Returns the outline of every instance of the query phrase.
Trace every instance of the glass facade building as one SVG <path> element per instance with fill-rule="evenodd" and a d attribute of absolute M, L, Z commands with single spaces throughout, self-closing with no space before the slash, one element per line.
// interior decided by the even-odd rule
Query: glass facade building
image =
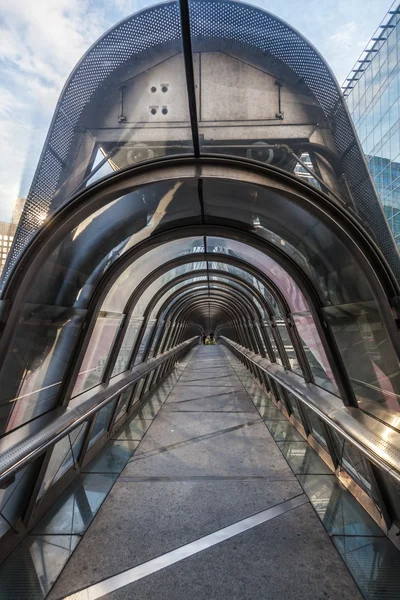
<path fill-rule="evenodd" d="M 373 178 L 398 247 L 400 246 L 400 47 L 400 4 L 396 2 L 383 20 L 354 67 L 344 86 L 344 93 Z"/>

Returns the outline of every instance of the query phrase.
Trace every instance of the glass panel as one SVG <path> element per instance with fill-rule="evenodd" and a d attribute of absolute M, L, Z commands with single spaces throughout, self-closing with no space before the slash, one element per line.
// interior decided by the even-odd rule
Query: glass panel
<path fill-rule="evenodd" d="M 352 495 L 338 479 L 334 474 L 320 475 L 306 474 L 308 475 L 299 475 L 298 479 L 303 487 L 319 517 L 323 523 L 330 536 L 346 535 L 350 537 L 359 535 L 363 536 L 372 535 L 379 537 L 385 537 L 384 533 Z"/>
<path fill-rule="evenodd" d="M 122 315 L 116 315 L 108 316 L 100 313 L 95 324 L 85 356 L 81 366 L 81 369 L 73 390 L 72 397 L 76 396 L 86 390 L 91 388 L 100 383 L 106 366 L 108 356 L 111 350 L 114 341 L 122 320 Z"/>
<path fill-rule="evenodd" d="M 133 349 L 135 345 L 136 341 L 143 319 L 132 315 L 127 329 L 112 373 L 112 377 L 124 371 L 128 368 L 129 361 L 131 357 Z"/>
<path fill-rule="evenodd" d="M 313 375 L 315 383 L 321 387 L 339 396 L 339 394 L 332 371 L 330 366 L 311 313 L 305 313 L 292 315 L 297 331 L 302 342 L 304 351 Z"/>
<path fill-rule="evenodd" d="M 352 386 L 360 406 L 367 411 L 371 402 L 380 404 L 391 410 L 399 411 L 400 391 L 400 374 L 399 363 L 385 329 L 383 326 L 375 303 L 369 302 L 331 307 L 324 309 L 351 381 Z"/>
<path fill-rule="evenodd" d="M 277 328 L 276 328 L 280 336 L 284 346 L 286 355 L 288 357 L 291 369 L 296 373 L 302 376 L 304 376 L 297 358 L 296 353 L 289 335 L 285 322 L 277 319 L 275 321 Z"/>
<path fill-rule="evenodd" d="M 378 503 L 377 497 L 374 497 L 374 494 L 371 482 L 370 471 L 367 461 L 363 456 L 351 443 L 346 440 L 337 432 L 334 429 L 330 428 L 330 432 L 335 446 L 338 459 L 340 464 L 359 485 Z"/>
<path fill-rule="evenodd" d="M 152 358 L 160 341 L 160 337 L 164 329 L 164 321 L 162 321 L 157 324 L 157 330 L 154 335 L 152 344 L 150 350 L 149 354 L 149 358 Z"/>
<path fill-rule="evenodd" d="M 313 435 L 321 445 L 327 448 L 327 445 L 324 432 L 322 423 L 321 421 L 312 409 L 303 404 L 302 407 L 302 411 L 305 413 L 307 421 Z"/>
<path fill-rule="evenodd" d="M 143 356 L 147 348 L 153 328 L 155 324 L 155 320 L 149 320 L 148 324 L 147 324 L 145 332 L 137 355 L 134 364 L 136 365 L 143 361 Z"/>
<path fill-rule="evenodd" d="M 108 429 L 117 403 L 117 399 L 114 399 L 102 408 L 97 414 L 96 420 L 93 428 L 89 444 L 90 448 Z"/>
<path fill-rule="evenodd" d="M 140 441 L 122 440 L 113 440 L 108 443 L 87 467 L 85 468 L 85 472 L 96 473 L 121 473 Z"/>
<path fill-rule="evenodd" d="M 266 322 L 264 322 L 264 327 L 270 341 L 271 346 L 273 350 L 275 358 L 275 360 L 279 365 L 283 366 L 283 363 L 279 353 L 278 349 L 272 330 L 271 326 Z"/>
<path fill-rule="evenodd" d="M 315 451 L 307 442 L 301 442 L 295 441 L 293 442 L 278 442 L 278 445 L 293 471 L 296 475 L 307 474 L 331 474 L 332 472 Z"/>
<path fill-rule="evenodd" d="M 303 424 L 303 421 L 301 413 L 299 407 L 299 403 L 297 399 L 289 390 L 285 389 L 285 392 L 289 402 L 290 403 L 291 411 L 299 422 L 299 423 Z"/>
<path fill-rule="evenodd" d="M 183 255 L 204 252 L 204 246 L 202 246 L 202 239 L 191 237 L 179 240 L 171 241 L 149 251 L 128 266 L 116 281 L 105 299 L 102 308 L 103 311 L 120 312 L 124 310 L 127 300 L 145 276 L 152 272 L 154 269 L 173 259 Z"/>
<path fill-rule="evenodd" d="M 9 530 L 10 526 L 15 525 L 16 521 L 22 518 L 25 510 L 30 499 L 31 492 L 35 483 L 36 465 L 33 464 L 24 468 L 16 473 L 14 482 L 5 489 L 0 489 L 0 538 Z"/>
<path fill-rule="evenodd" d="M 115 422 L 117 422 L 122 416 L 126 414 L 129 402 L 132 395 L 133 388 L 132 387 L 127 390 L 121 394 L 116 415 Z"/>
<path fill-rule="evenodd" d="M 222 238 L 212 237 L 207 237 L 207 250 L 233 256 L 245 261 L 256 268 L 267 276 L 278 288 L 284 296 L 288 304 L 293 312 L 299 312 L 306 311 L 308 308 L 305 298 L 295 282 L 290 276 L 277 262 L 267 255 L 252 247 L 239 241 Z M 216 254 L 216 261 L 220 259 Z"/>
<path fill-rule="evenodd" d="M 77 339 L 86 311 L 35 304 L 26 304 L 20 321 L 10 346 L 0 378 L 0 432 L 8 432 L 53 408 L 56 404 L 62 378 L 68 365 L 68 359 Z"/>
<path fill-rule="evenodd" d="M 35 527 L 34 534 L 84 534 L 116 480 L 117 476 L 112 474 L 89 473 L 78 476 L 66 490 L 61 495 Z"/>
<path fill-rule="evenodd" d="M 7 561 L 0 568 L 1 587 L 2 600 L 16 600 L 16 598 L 26 598 L 38 600 L 44 600 L 81 539 L 80 535 L 29 535 L 16 549 Z M 16 586 L 18 591 L 16 596 Z"/>
<path fill-rule="evenodd" d="M 67 436 L 56 443 L 51 453 L 51 457 L 47 467 L 45 475 L 38 495 L 39 500 L 48 490 L 67 470 L 73 466 L 78 459 L 79 455 L 86 434 L 88 423 L 84 423 L 74 430 Z"/>

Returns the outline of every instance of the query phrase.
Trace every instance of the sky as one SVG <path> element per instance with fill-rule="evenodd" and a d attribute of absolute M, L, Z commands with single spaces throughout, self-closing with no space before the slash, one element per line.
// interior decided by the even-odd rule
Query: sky
<path fill-rule="evenodd" d="M 0 0 L 0 221 L 10 221 L 15 200 L 21 196 L 26 196 L 31 182 L 59 95 L 68 76 L 85 51 L 108 29 L 119 21 L 140 9 L 155 4 L 155 0 Z M 259 6 L 286 21 L 308 39 L 326 59 L 341 84 L 345 79 L 391 5 L 393 0 L 303 0 L 248 0 L 249 4 Z"/>

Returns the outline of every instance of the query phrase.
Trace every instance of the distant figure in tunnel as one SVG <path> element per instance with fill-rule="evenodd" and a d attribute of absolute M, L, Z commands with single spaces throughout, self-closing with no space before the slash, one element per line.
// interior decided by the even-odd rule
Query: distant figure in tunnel
<path fill-rule="evenodd" d="M 204 333 L 202 336 L 202 341 L 203 345 L 206 345 L 206 336 Z"/>
<path fill-rule="evenodd" d="M 213 343 L 214 341 L 214 334 L 212 331 L 209 335 L 210 343 Z"/>

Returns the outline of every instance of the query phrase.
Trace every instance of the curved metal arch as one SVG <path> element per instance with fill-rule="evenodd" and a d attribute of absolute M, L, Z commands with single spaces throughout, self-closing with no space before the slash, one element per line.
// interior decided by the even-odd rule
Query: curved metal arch
<path fill-rule="evenodd" d="M 357 255 L 360 261 L 360 267 L 372 287 L 376 291 L 376 282 L 371 276 L 371 269 L 376 279 L 374 268 L 376 264 L 383 278 L 378 285 L 385 285 L 387 298 L 400 295 L 400 287 L 375 243 L 361 227 L 359 221 L 342 206 L 334 202 L 324 193 L 298 179 L 292 174 L 271 165 L 260 165 L 247 160 L 228 157 L 213 156 L 194 158 L 187 157 L 171 158 L 128 167 L 82 191 L 73 198 L 70 203 L 60 208 L 31 241 L 19 259 L 17 268 L 13 270 L 5 285 L 2 296 L 16 302 L 19 289 L 23 283 L 25 298 L 29 286 L 43 262 L 63 237 L 63 232 L 69 232 L 84 219 L 116 198 L 131 192 L 135 189 L 146 184 L 174 179 L 199 177 L 216 178 L 221 177 L 266 186 L 268 182 L 253 178 L 259 175 L 270 178 L 269 183 L 277 181 L 283 194 L 290 192 L 290 201 L 297 203 L 326 224 L 344 244 L 352 255 Z M 154 247 L 148 239 L 132 248 L 132 253 L 147 243 L 149 248 Z M 117 260 L 132 262 L 132 258 L 128 252 Z M 264 243 L 272 250 L 281 250 L 263 238 Z M 220 166 L 225 167 L 225 172 L 217 173 Z M 196 165 L 202 168 L 200 172 L 195 170 Z M 244 170 L 248 176 L 240 178 Z M 282 250 L 280 254 L 290 261 Z M 174 167 L 181 167 L 179 174 Z M 229 172 L 229 168 L 234 168 L 234 172 Z"/>
<path fill-rule="evenodd" d="M 241 311 L 242 309 L 232 302 L 231 303 L 224 297 L 210 299 L 208 295 L 202 296 L 188 299 L 178 307 L 179 313 L 173 320 L 171 317 L 171 322 L 177 321 L 178 323 L 180 318 L 194 318 L 191 313 L 198 314 L 199 309 L 203 308 L 205 302 L 221 309 L 229 315 L 230 315 L 231 319 L 241 323 L 244 326 L 245 318 Z M 207 316 L 207 310 L 204 315 Z"/>
<path fill-rule="evenodd" d="M 187 264 L 201 262 L 219 262 L 232 265 L 237 267 L 259 280 L 274 298 L 284 315 L 288 316 L 290 312 L 287 302 L 280 290 L 264 273 L 242 259 L 221 253 L 192 253 L 194 254 L 180 256 L 157 267 L 141 281 L 129 298 L 124 308 L 125 321 L 117 336 L 104 373 L 104 380 L 107 381 L 110 377 L 112 372 L 111 363 L 115 360 L 125 332 L 128 326 L 130 317 L 138 300 L 152 282 L 173 268 Z M 102 295 L 97 300 L 87 327 L 83 333 L 78 349 L 79 351 L 65 377 L 67 387 L 60 390 L 60 397 L 70 397 L 80 366 L 89 343 L 91 334 L 96 323 L 97 315 L 110 288 L 111 284 L 102 290 Z M 189 271 L 191 276 L 197 271 Z M 218 270 L 211 269 L 211 273 Z M 271 307 L 271 315 L 274 313 Z"/>
<path fill-rule="evenodd" d="M 258 307 L 252 303 L 251 299 L 245 294 L 238 290 L 238 288 L 235 288 L 223 282 L 215 283 L 213 288 L 207 282 L 206 285 L 202 285 L 200 281 L 187 284 L 184 289 L 181 288 L 174 293 L 172 299 L 170 295 L 169 299 L 168 297 L 169 303 L 166 309 L 168 311 L 170 307 L 172 309 L 174 303 L 178 297 L 192 290 L 194 292 L 201 289 L 209 290 L 216 289 L 230 290 L 233 297 L 243 298 L 247 299 L 245 300 L 249 305 L 249 309 L 254 318 L 257 313 L 260 320 L 264 318 Z"/>
<path fill-rule="evenodd" d="M 254 338 L 251 339 L 249 328 L 243 323 L 241 318 L 236 309 L 232 309 L 232 307 L 228 307 L 214 299 L 215 300 L 206 303 L 211 306 L 211 310 L 214 311 L 214 316 L 217 317 L 218 315 L 225 316 L 225 324 L 234 329 L 236 338 L 240 340 L 242 345 L 254 351 L 259 347 L 254 342 Z M 198 313 L 199 309 L 196 305 L 192 306 L 188 305 L 182 312 L 182 319 L 190 318 L 194 319 Z M 204 318 L 207 319 L 208 315 L 206 310 Z M 275 357 L 270 361 L 275 363 Z"/>
<path fill-rule="evenodd" d="M 222 289 L 217 292 L 214 292 L 214 299 L 218 297 L 224 298 L 230 301 L 232 305 L 236 306 L 237 310 L 244 310 L 248 315 L 247 323 L 254 318 L 256 312 L 253 306 L 248 301 L 238 294 L 234 294 Z M 191 292 L 189 291 L 183 298 L 179 298 L 173 306 L 171 306 L 170 310 L 164 320 L 175 320 L 179 319 L 182 308 L 187 302 L 189 303 L 200 295 L 209 301 L 211 295 L 208 295 L 208 289 L 205 294 L 202 290 L 194 290 Z M 242 319 L 244 319 L 244 315 L 242 313 Z"/>
<path fill-rule="evenodd" d="M 89 313 L 96 311 L 96 303 L 94 299 L 99 297 L 112 285 L 112 281 L 123 271 L 126 264 L 141 255 L 149 249 L 155 247 L 164 240 L 171 239 L 171 235 L 176 239 L 192 234 L 201 235 L 217 235 L 232 239 L 239 239 L 270 255 L 289 272 L 301 289 L 308 301 L 321 336 L 324 329 L 320 324 L 321 316 L 316 316 L 315 306 L 319 306 L 318 296 L 313 286 L 298 266 L 291 261 L 281 250 L 256 236 L 238 229 L 227 229 L 222 226 L 205 225 L 200 227 L 182 227 L 177 230 L 155 235 L 150 239 L 135 246 L 132 253 L 128 252 L 117 261 L 103 277 L 96 287 Z M 141 172 L 146 179 L 149 168 L 152 174 L 151 181 L 157 180 L 154 171 L 154 164 L 128 169 L 123 173 L 118 173 L 106 182 L 101 182 L 76 197 L 76 201 L 62 208 L 57 215 L 57 228 L 53 223 L 46 227 L 46 234 L 54 243 L 55 228 L 57 234 L 66 226 L 68 230 L 70 218 L 76 218 L 75 204 L 81 207 L 79 213 L 90 211 L 88 204 L 99 202 L 102 206 L 121 193 L 132 171 Z M 37 236 L 21 259 L 21 271 L 17 270 L 13 273 L 24 271 L 24 276 L 20 286 L 16 285 L 18 278 L 11 278 L 8 289 L 13 297 L 12 288 L 15 293 L 14 302 L 10 302 L 11 309 L 6 322 L 0 342 L 0 357 L 5 355 L 4 351 L 11 338 L 12 333 L 17 324 L 29 282 L 34 276 L 47 245 L 42 238 L 44 230 L 41 235 Z M 376 296 L 378 309 L 391 339 L 393 345 L 400 355 L 400 343 L 393 317 L 387 302 L 388 298 L 382 296 L 382 281 L 378 279 L 375 271 L 369 272 L 363 271 Z M 251 165 L 253 173 L 274 175 L 279 178 L 282 188 L 282 180 L 291 181 L 292 191 L 301 189 L 304 185 L 285 172 L 275 168 L 256 165 Z M 240 179 L 238 176 L 245 167 L 247 172 L 250 166 L 240 161 L 213 158 L 212 176 L 215 176 L 217 164 L 236 164 L 235 179 Z M 312 198 L 325 197 L 321 192 L 314 189 L 307 191 L 306 203 Z M 324 210 L 334 205 L 326 196 L 325 202 L 319 203 L 318 213 L 321 218 L 321 206 L 324 205 Z M 351 385 L 345 385 L 342 390 L 346 397 L 354 397 Z M 394 282 L 381 260 L 383 270 L 388 276 L 385 280 L 389 287 Z M 335 376 L 337 381 L 346 379 L 343 371 L 340 377 Z M 24 270 L 24 262 L 32 267 L 28 271 Z M 188 159 L 179 159 L 178 163 L 188 163 Z M 204 165 L 208 162 L 203 159 L 198 159 Z M 165 171 L 163 176 L 157 175 L 160 179 L 165 180 Z M 335 342 L 331 338 L 330 342 L 335 349 Z M 330 355 L 330 349 L 326 346 L 325 351 Z M 341 364 L 338 354 L 335 358 Z M 357 227 L 358 237 L 361 232 Z M 164 172 L 165 166 L 159 168 Z M 340 369 L 344 371 L 343 364 Z"/>
<path fill-rule="evenodd" d="M 143 321 L 140 332 L 136 341 L 131 363 L 133 365 L 136 357 L 153 308 L 158 301 L 165 293 L 165 291 L 175 286 L 177 280 L 183 281 L 194 276 L 188 273 L 181 275 L 167 283 L 154 297 L 146 308 Z M 156 322 L 153 328 L 152 333 L 148 342 L 149 350 L 152 346 L 157 329 L 157 326 L 160 320 L 164 321 L 164 311 L 171 307 L 171 303 L 175 297 L 179 296 L 185 289 L 199 287 L 204 283 L 202 280 L 198 282 L 192 282 L 187 285 L 180 288 L 166 298 L 164 302 L 159 309 L 156 316 Z M 268 304 L 260 292 L 238 277 L 223 271 L 215 271 L 226 278 L 231 279 L 243 285 L 247 286 L 251 293 L 256 291 L 262 306 Z M 143 354 L 143 361 L 149 355 L 145 350 Z M 195 272 L 198 276 L 202 273 L 207 275 L 208 271 Z"/>
<path fill-rule="evenodd" d="M 219 276 L 235 281 L 239 284 L 248 289 L 250 293 L 254 294 L 269 316 L 273 314 L 272 308 L 266 299 L 257 288 L 253 287 L 250 283 L 236 275 L 223 271 L 213 269 L 210 274 L 208 270 L 192 271 L 184 273 L 172 279 L 162 286 L 150 300 L 143 313 L 143 320 L 137 336 L 129 364 L 134 364 L 137 355 L 140 347 L 153 309 L 164 294 L 176 285 L 186 280 L 195 277 L 207 277 L 209 274 L 216 277 Z M 110 377 L 127 329 L 129 325 L 129 319 L 138 301 L 137 288 L 134 293 L 129 299 L 125 307 L 124 312 L 126 319 L 123 326 L 118 333 L 112 350 L 109 356 L 103 379 L 106 383 Z M 148 343 L 150 348 L 154 337 L 152 336 Z M 156 321 L 159 321 L 161 314 L 156 314 Z M 148 277 L 153 280 L 153 272 Z M 155 335 L 156 328 L 152 331 Z M 146 351 L 144 351 L 143 358 L 146 354 Z M 197 283 L 201 284 L 201 280 Z M 145 289 L 142 294 L 146 291 Z"/>
<path fill-rule="evenodd" d="M 154 354 L 155 356 L 159 354 L 164 352 L 168 347 L 172 347 L 175 343 L 177 338 L 176 332 L 171 324 L 176 323 L 171 319 L 164 321 L 163 331 L 160 337 L 156 348 Z M 188 311 L 185 317 L 186 320 L 189 320 L 191 312 L 197 310 L 197 302 L 203 302 L 203 298 L 199 301 L 194 299 L 187 301 L 187 305 Z M 224 311 L 228 313 L 233 319 L 237 318 L 236 309 L 234 311 L 231 306 L 227 307 L 226 302 L 223 306 Z M 216 303 L 216 300 L 213 301 Z"/>
<path fill-rule="evenodd" d="M 186 319 L 193 314 L 199 313 L 198 312 L 199 305 L 203 306 L 204 302 L 212 305 L 218 307 L 231 316 L 231 321 L 234 325 L 237 331 L 239 336 L 242 340 L 244 346 L 254 351 L 258 350 L 257 346 L 251 341 L 249 330 L 247 326 L 248 322 L 241 311 L 242 309 L 235 304 L 229 303 L 227 298 L 223 297 L 210 299 L 208 296 L 188 300 L 185 304 L 180 307 L 179 316 L 176 316 L 176 320 L 179 320 L 180 316 L 184 314 Z M 167 345 L 163 350 L 168 349 Z"/>
<path fill-rule="evenodd" d="M 207 305 L 212 297 L 213 301 L 217 297 L 228 298 L 231 303 L 235 305 L 240 315 L 240 305 L 247 308 L 250 319 L 254 324 L 256 310 L 255 312 L 252 304 L 246 299 L 239 294 L 234 293 L 232 298 L 232 289 L 230 287 L 230 294 L 224 290 L 219 290 L 216 294 L 215 290 L 211 297 L 208 293 L 208 288 L 205 296 Z M 165 318 L 165 321 L 172 320 L 179 320 L 181 314 L 187 304 L 192 302 L 192 300 L 204 295 L 201 290 L 193 289 L 192 293 L 190 291 L 183 297 L 177 297 L 176 304 L 172 305 L 168 310 L 168 317 Z M 243 324 L 249 325 L 249 321 L 245 322 L 243 318 Z M 169 316 L 169 312 L 173 312 L 173 315 Z M 175 305 L 177 309 L 173 309 Z M 257 349 L 259 350 L 258 344 Z"/>
<path fill-rule="evenodd" d="M 184 273 L 169 281 L 164 287 L 159 290 L 151 300 L 145 311 L 152 310 L 157 303 L 168 290 L 180 283 L 192 277 L 202 277 L 206 276 L 215 277 L 219 277 L 231 280 L 244 287 L 252 294 L 257 297 L 258 301 L 263 305 L 267 313 L 272 315 L 273 313 L 267 299 L 262 294 L 258 288 L 254 287 L 246 280 L 241 278 L 237 275 L 229 272 L 215 269 L 210 270 L 203 270 Z M 147 308 L 151 306 L 153 308 Z"/>
<path fill-rule="evenodd" d="M 159 276 L 176 266 L 199 262 L 219 262 L 236 266 L 258 279 L 270 292 L 286 317 L 290 312 L 286 300 L 275 284 L 262 272 L 252 265 L 239 258 L 221 253 L 194 253 L 189 255 L 180 256 L 158 267 L 145 278 L 137 287 L 129 299 L 124 313 L 126 320 L 125 329 L 128 325 L 128 319 L 134 308 L 134 304 L 149 285 Z M 120 268 L 118 272 L 109 284 L 103 288 L 101 294 L 95 301 L 94 306 L 89 309 L 90 317 L 86 328 L 82 333 L 75 355 L 71 359 L 70 366 L 64 376 L 63 383 L 60 390 L 60 397 L 64 401 L 70 397 L 83 359 L 87 348 L 90 342 L 90 337 L 95 325 L 98 313 L 109 290 L 116 279 L 120 274 Z M 110 361 L 104 374 L 106 382 L 112 374 Z M 325 343 L 328 357 L 330 351 L 328 343 Z M 139 257 L 143 255 L 143 248 L 140 249 Z M 116 345 L 114 352 L 110 360 L 114 360 Z M 191 237 L 191 232 L 186 236 L 181 237 Z M 331 365 L 333 371 L 336 365 Z M 119 345 L 122 338 L 118 338 Z M 220 233 L 221 228 L 217 228 Z M 194 274 L 196 271 L 189 272 Z"/>
<path fill-rule="evenodd" d="M 95 289 L 88 315 L 93 317 L 97 310 L 101 295 L 106 293 L 115 279 L 124 269 L 126 264 L 144 253 L 148 250 L 171 238 L 177 239 L 191 235 L 215 235 L 231 239 L 238 239 L 265 252 L 270 255 L 289 272 L 301 289 L 307 299 L 322 340 L 326 331 L 321 324 L 321 316 L 318 312 L 319 301 L 318 296 L 313 286 L 298 266 L 292 262 L 281 250 L 256 236 L 238 229 L 226 228 L 221 225 L 217 226 L 211 225 L 184 227 L 154 235 L 151 239 L 141 243 L 118 260 L 103 277 Z M 18 287 L 15 302 L 10 303 L 11 307 L 9 317 L 6 322 L 0 344 L 0 358 L 6 354 L 1 352 L 1 347 L 5 348 L 10 340 L 22 308 L 24 288 L 27 289 L 28 281 L 35 272 L 35 268 L 24 274 L 22 285 Z M 82 195 L 88 194 L 89 203 L 95 202 L 94 191 L 96 191 L 98 201 L 103 204 L 108 202 L 123 189 L 125 182 L 123 175 L 128 178 L 132 169 L 128 169 L 125 173 L 118 174 L 109 180 Z M 354 400 L 353 390 L 347 382 L 347 375 L 337 352 L 334 361 L 329 361 L 343 396 Z M 400 345 L 392 314 L 381 302 L 377 300 L 378 307 L 394 346 L 398 350 Z M 287 173 L 281 172 L 277 169 L 268 169 L 253 165 L 251 170 L 264 175 L 268 171 L 270 175 L 274 172 L 279 179 L 291 180 Z M 36 256 L 32 248 L 37 242 L 39 249 L 43 240 L 38 236 L 30 248 L 34 256 L 32 266 L 38 265 L 38 260 L 44 249 L 45 243 Z M 335 341 L 331 338 L 328 344 L 324 344 L 326 353 L 330 358 L 332 345 L 335 353 Z M 213 157 L 213 173 L 215 177 L 216 165 L 227 162 L 232 164 L 232 160 L 222 159 L 217 160 Z M 235 178 L 245 168 L 243 161 L 236 161 Z M 71 204 L 61 210 L 59 214 L 72 214 Z M 316 190 L 307 190 L 308 197 L 316 197 Z M 293 188 L 300 189 L 302 183 L 292 181 Z M 62 224 L 58 223 L 61 229 L 68 224 L 69 218 L 66 224 L 61 218 Z M 89 209 L 85 203 L 81 208 L 84 212 Z M 142 166 L 141 171 L 145 172 L 147 178 L 147 170 Z M 163 180 L 166 178 L 159 173 L 158 177 Z M 151 168 L 152 174 L 152 182 L 156 179 Z M 147 165 L 149 169 L 155 165 Z M 376 287 L 375 292 L 380 296 Z M 341 373 L 338 377 L 338 368 Z M 378 277 L 374 271 L 374 277 Z M 322 196 L 319 191 L 318 197 Z M 205 164 L 204 160 L 200 161 Z"/>
<path fill-rule="evenodd" d="M 246 288 L 249 293 L 256 296 L 261 306 L 269 317 L 273 314 L 273 312 L 267 300 L 261 293 L 257 288 L 255 288 L 245 280 L 235 275 L 225 271 L 219 271 L 214 269 L 210 271 L 204 271 L 205 274 L 209 274 L 211 276 L 220 276 L 226 279 L 231 280 Z M 272 348 L 269 343 L 269 339 L 264 338 L 261 342 L 261 347 L 263 341 L 269 351 L 269 355 L 273 357 L 274 355 Z M 156 319 L 158 322 L 162 317 L 162 313 L 163 311 L 162 306 L 157 314 Z M 164 306 L 165 307 L 167 303 L 165 301 Z M 198 282 L 200 286 L 202 282 Z M 262 320 L 261 319 L 260 324 L 261 326 Z M 182 291 L 182 288 L 179 289 Z"/>
<path fill-rule="evenodd" d="M 232 296 L 222 291 L 222 290 L 217 293 L 214 293 L 212 300 L 215 304 L 218 302 L 227 302 L 232 310 L 232 306 L 237 312 L 237 319 L 242 322 L 243 328 L 246 330 L 251 320 L 252 306 L 245 302 L 243 302 L 243 298 L 239 297 L 232 298 Z M 173 314 L 170 318 L 172 320 L 179 320 L 181 314 L 187 307 L 198 303 L 198 298 L 201 297 L 201 301 L 211 302 L 211 297 L 207 294 L 196 293 L 194 291 L 192 296 L 187 299 L 182 300 L 177 304 L 175 310 L 172 306 Z M 254 347 L 250 342 L 250 348 L 257 349 L 258 351 L 258 346 Z M 248 317 L 247 321 L 244 316 L 248 310 Z"/>

